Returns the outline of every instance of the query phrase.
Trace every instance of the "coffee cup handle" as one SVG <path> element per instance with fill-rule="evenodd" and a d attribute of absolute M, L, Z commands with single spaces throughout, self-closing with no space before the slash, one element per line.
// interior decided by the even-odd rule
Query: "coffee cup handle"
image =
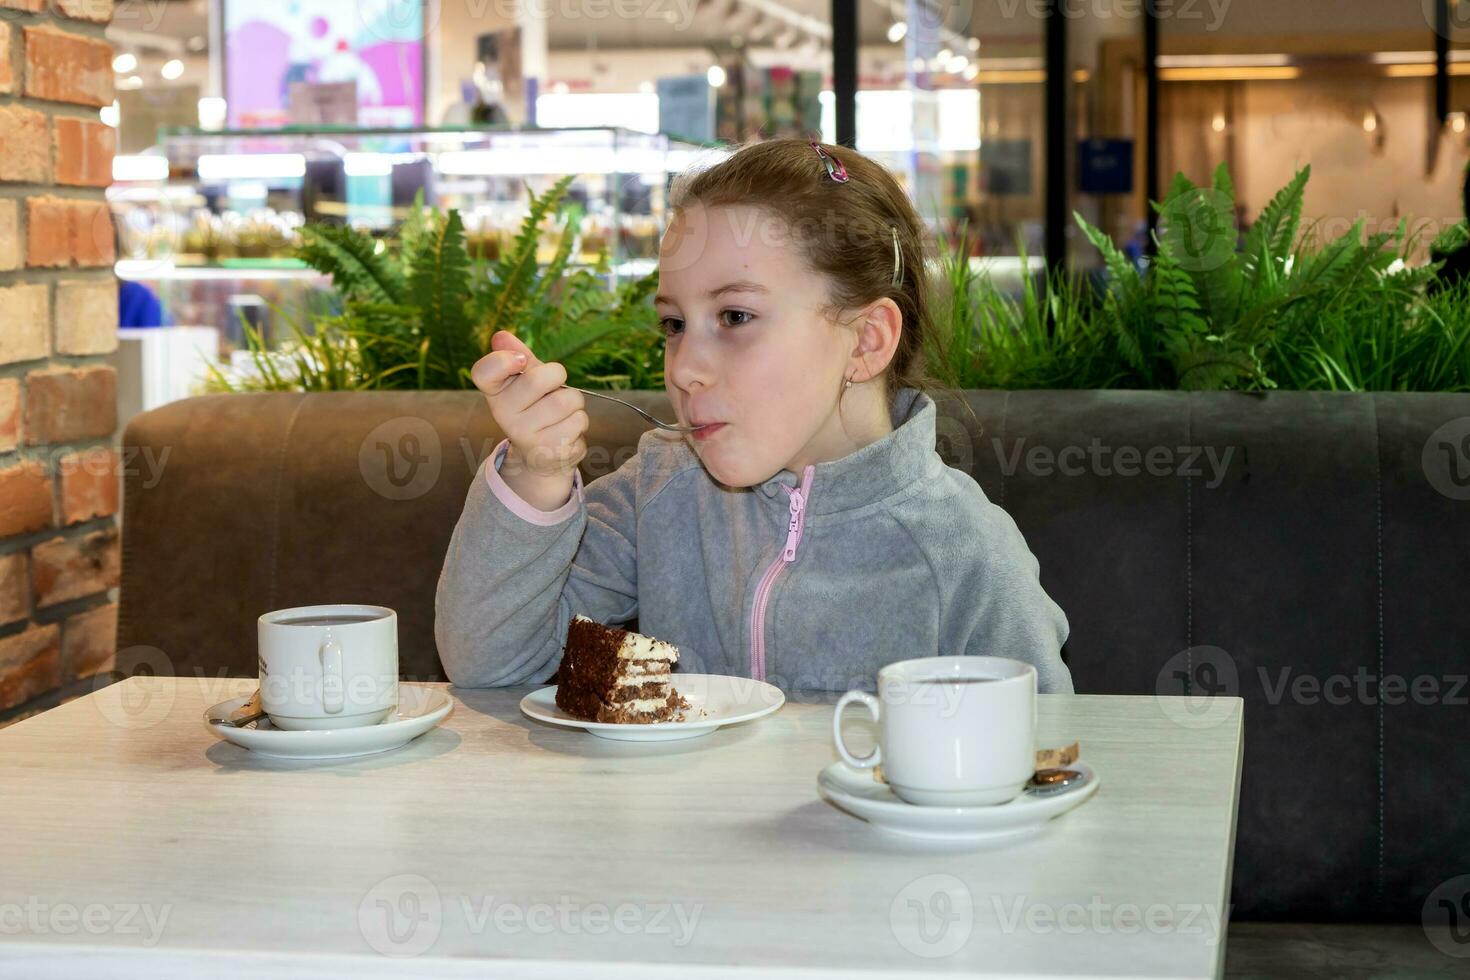
<path fill-rule="evenodd" d="M 853 756 L 845 745 L 841 729 L 842 711 L 848 704 L 860 701 L 867 707 L 872 719 L 876 723 L 880 722 L 881 704 L 877 697 L 864 692 L 853 690 L 844 694 L 835 705 L 832 724 L 834 741 L 838 752 L 844 762 L 850 766 L 860 769 L 869 769 L 881 762 L 881 749 L 877 745 L 869 755 L 860 758 Z"/>
<path fill-rule="evenodd" d="M 322 670 L 322 700 L 323 710 L 330 714 L 340 713 L 343 709 L 343 687 L 341 646 L 336 640 L 329 640 L 322 644 L 319 653 Z"/>

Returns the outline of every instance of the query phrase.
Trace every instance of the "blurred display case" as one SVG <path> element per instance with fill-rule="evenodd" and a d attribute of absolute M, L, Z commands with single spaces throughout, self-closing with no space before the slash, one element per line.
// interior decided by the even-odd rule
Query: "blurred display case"
<path fill-rule="evenodd" d="M 580 219 L 573 264 L 589 268 L 606 249 L 611 287 L 622 277 L 642 275 L 654 269 L 672 180 L 682 169 L 723 159 L 728 148 L 613 127 L 564 129 L 503 126 L 405 130 L 336 128 L 222 131 L 170 130 L 147 152 L 114 158 L 114 183 L 107 193 L 118 231 L 118 275 L 153 288 L 174 323 L 218 327 L 222 357 L 244 345 L 243 321 L 260 329 L 272 347 L 296 323 L 307 329 L 314 311 L 330 306 L 329 281 L 292 256 L 303 225 L 320 222 L 346 223 L 386 237 L 406 216 L 420 191 L 426 203 L 461 212 L 471 250 L 493 260 L 514 241 L 529 210 L 529 193 L 542 194 L 564 176 L 575 175 L 559 215 L 546 217 L 541 226 L 537 261 L 549 262 L 572 215 Z"/>

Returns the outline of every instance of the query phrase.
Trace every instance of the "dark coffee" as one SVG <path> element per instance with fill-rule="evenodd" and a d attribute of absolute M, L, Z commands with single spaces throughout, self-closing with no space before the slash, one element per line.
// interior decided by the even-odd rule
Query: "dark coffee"
<path fill-rule="evenodd" d="M 969 684 L 988 683 L 998 680 L 999 678 L 980 677 L 970 678 L 960 678 L 941 677 L 937 678 L 926 678 L 917 680 L 916 683 L 927 684 Z"/>
<path fill-rule="evenodd" d="M 330 626 L 369 622 L 383 617 L 376 615 L 325 615 L 321 616 L 309 616 L 297 618 L 280 619 L 273 622 L 278 625 Z"/>

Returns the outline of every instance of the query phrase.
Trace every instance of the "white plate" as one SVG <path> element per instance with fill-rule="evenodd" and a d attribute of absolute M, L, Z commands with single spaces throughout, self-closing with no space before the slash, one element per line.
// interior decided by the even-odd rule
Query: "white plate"
<path fill-rule="evenodd" d="M 1007 803 L 990 806 L 919 806 L 900 800 L 887 784 L 875 780 L 871 770 L 857 770 L 838 760 L 821 771 L 817 780 L 820 793 L 841 809 L 866 820 L 881 831 L 904 837 L 961 844 L 983 844 L 1007 842 L 1039 832 L 1049 820 L 1080 805 L 1098 789 L 1099 779 L 1089 766 L 1079 761 L 1066 767 L 1084 772 L 1086 777 L 1078 786 L 1047 795 L 1022 794 Z"/>
<path fill-rule="evenodd" d="M 627 741 L 663 741 L 683 739 L 709 734 L 721 726 L 760 718 L 777 710 L 785 701 L 783 691 L 770 684 L 750 678 L 724 675 L 676 673 L 672 677 L 673 686 L 690 704 L 685 720 L 649 723 L 605 723 L 585 721 L 562 710 L 555 703 L 555 685 L 527 694 L 520 702 L 520 709 L 529 717 L 544 722 L 583 729 L 603 738 Z"/>
<path fill-rule="evenodd" d="M 208 723 L 208 718 L 242 707 L 249 695 L 231 699 L 211 707 L 205 712 L 206 726 L 220 737 L 263 756 L 297 759 L 329 759 L 354 757 L 389 751 L 398 748 L 437 725 L 450 711 L 453 702 L 443 690 L 400 683 L 398 708 L 376 725 L 349 728 L 291 731 L 275 729 L 266 717 L 242 727 Z"/>

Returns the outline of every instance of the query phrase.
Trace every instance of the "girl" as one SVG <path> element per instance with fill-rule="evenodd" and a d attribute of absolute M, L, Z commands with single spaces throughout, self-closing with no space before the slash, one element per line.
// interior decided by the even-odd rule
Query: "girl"
<path fill-rule="evenodd" d="M 656 307 L 666 336 L 665 385 L 679 423 L 703 426 L 692 433 L 644 432 L 626 463 L 584 486 L 576 464 L 586 456 L 584 395 L 568 388 L 562 364 L 541 362 L 512 334 L 501 331 L 471 373 L 506 437 L 474 480 L 451 540 L 436 592 L 436 640 L 446 673 L 456 685 L 471 687 L 545 682 L 556 671 L 573 615 L 619 625 L 638 618 L 638 631 L 678 646 L 681 671 L 754 676 L 788 690 L 873 689 L 877 669 L 894 660 L 945 654 L 999 655 L 1034 663 L 1043 692 L 1072 692 L 1071 676 L 1059 653 L 1070 631 L 1065 616 L 1039 585 L 1038 566 L 1012 519 L 963 471 L 946 466 L 936 451 L 936 405 L 921 360 L 932 333 L 921 219 L 887 170 L 853 150 L 794 138 L 748 145 L 709 169 L 680 175 L 673 187 L 670 224 L 661 242 Z"/>

